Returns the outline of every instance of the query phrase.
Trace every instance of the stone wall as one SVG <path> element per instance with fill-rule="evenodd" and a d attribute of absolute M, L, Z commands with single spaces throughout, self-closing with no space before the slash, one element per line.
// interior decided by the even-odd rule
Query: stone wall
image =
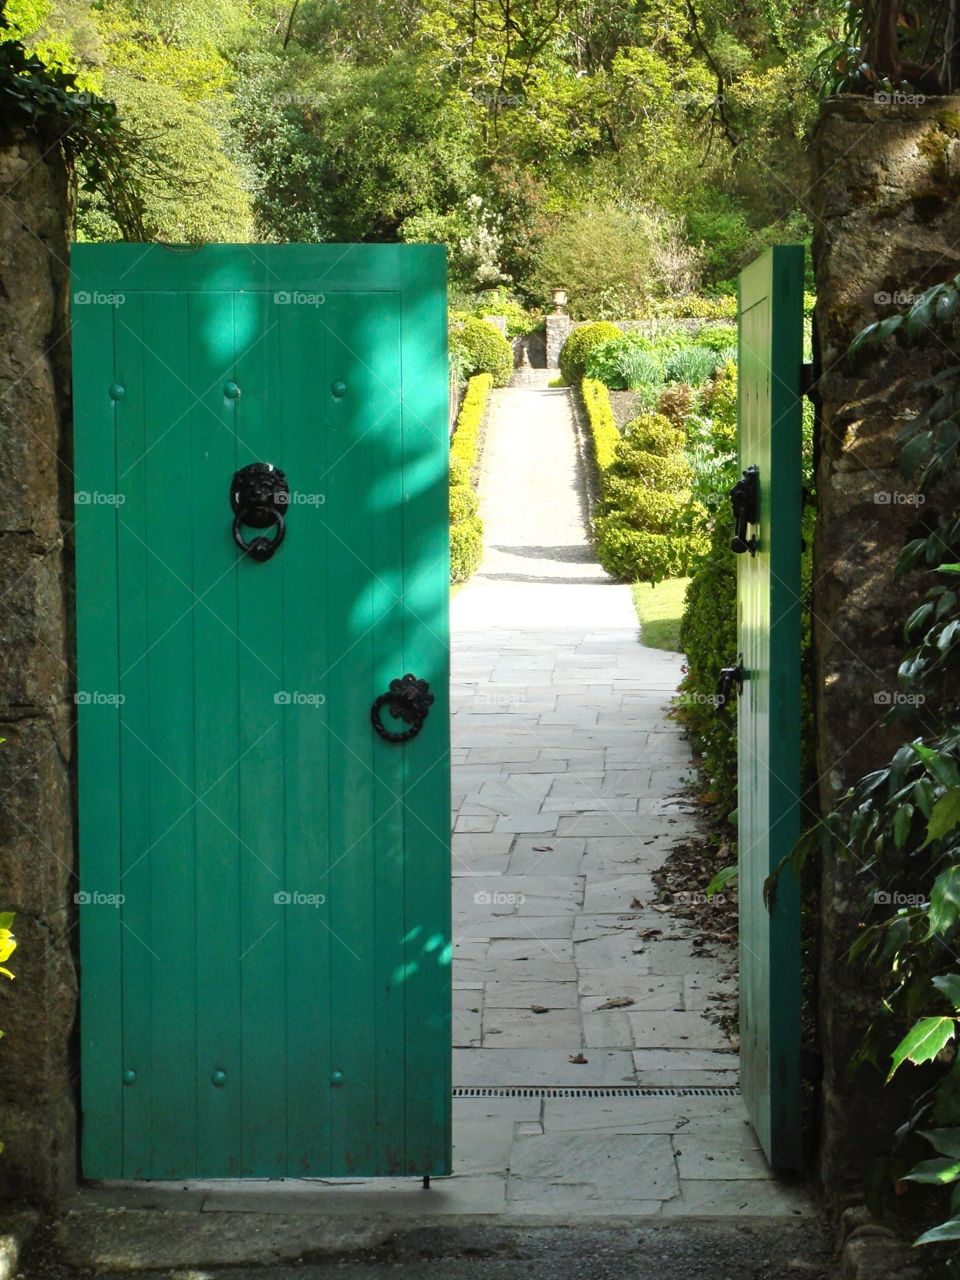
<path fill-rule="evenodd" d="M 17 978 L 0 982 L 0 1139 L 5 1145 L 0 1161 L 0 1196 L 54 1200 L 73 1185 L 76 1165 L 74 1066 L 71 1049 L 76 1003 L 72 905 L 74 850 L 71 760 L 74 724 L 70 664 L 72 649 L 69 533 L 72 508 L 68 444 L 69 353 L 66 326 L 69 210 L 67 176 L 55 149 L 42 155 L 37 145 L 26 142 L 0 148 L 0 466 L 0 736 L 7 738 L 0 751 L 0 910 L 15 910 L 18 947 L 9 963 Z"/>
<path fill-rule="evenodd" d="M 945 350 L 890 348 L 852 367 L 844 356 L 851 340 L 866 323 L 893 311 L 897 300 L 960 270 L 960 100 L 930 100 L 917 107 L 843 98 L 825 104 L 815 139 L 811 200 L 817 292 L 816 322 L 821 358 L 822 429 L 819 435 L 818 490 L 819 512 L 813 571 L 813 597 L 818 765 L 821 805 L 825 812 L 856 777 L 885 761 L 906 730 L 884 727 L 885 701 L 897 688 L 896 673 L 903 645 L 902 628 L 913 598 L 928 586 L 920 573 L 895 586 L 892 571 L 902 544 L 934 523 L 938 510 L 960 498 L 956 480 L 932 490 L 921 504 L 897 469 L 897 435 L 902 426 L 907 383 L 944 364 Z M 846 958 L 869 886 L 854 868 L 831 861 L 823 869 L 819 1020 L 824 1063 L 820 1176 L 829 1201 L 835 1208 L 862 1195 L 868 1163 L 889 1144 L 894 1101 L 877 1072 L 865 1068 L 849 1081 L 846 1067 L 877 1006 L 875 997 Z"/>

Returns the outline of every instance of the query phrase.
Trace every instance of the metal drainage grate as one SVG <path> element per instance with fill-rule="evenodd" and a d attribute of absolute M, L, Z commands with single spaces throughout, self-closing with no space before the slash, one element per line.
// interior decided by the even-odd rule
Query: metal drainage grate
<path fill-rule="evenodd" d="M 459 1086 L 453 1088 L 453 1099 L 484 1098 L 535 1098 L 582 1099 L 674 1097 L 737 1097 L 741 1094 L 738 1086 L 667 1087 L 611 1086 L 569 1086 L 505 1086 L 501 1087 Z"/>

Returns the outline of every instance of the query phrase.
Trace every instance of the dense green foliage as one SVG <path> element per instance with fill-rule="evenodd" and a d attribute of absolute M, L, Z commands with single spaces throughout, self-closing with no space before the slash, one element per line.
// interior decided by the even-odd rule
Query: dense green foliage
<path fill-rule="evenodd" d="M 737 778 L 736 715 L 718 713 L 715 692 L 720 670 L 732 664 L 737 652 L 736 603 L 736 565 L 729 546 L 733 533 L 733 516 L 728 502 L 716 505 L 706 554 L 698 561 L 688 585 L 680 631 L 680 647 L 688 660 L 677 699 L 678 715 L 687 730 L 700 764 L 700 781 L 705 794 L 725 817 L 736 808 Z"/>
<path fill-rule="evenodd" d="M 475 486 L 480 447 L 480 434 L 492 380 L 489 372 L 481 372 L 470 379 L 461 407 L 450 449 L 450 537 L 451 583 L 461 583 L 467 580 L 480 564 L 483 552 L 483 528 Z"/>
<path fill-rule="evenodd" d="M 564 343 L 559 354 L 559 365 L 561 376 L 568 385 L 576 385 L 583 377 L 586 371 L 586 359 L 593 348 L 608 340 L 617 339 L 621 336 L 621 330 L 610 321 L 598 321 L 593 323 L 580 325 L 571 332 Z"/>
<path fill-rule="evenodd" d="M 204 0 L 6 0 L 11 29 L 48 67 L 74 77 L 81 92 L 116 101 L 126 170 L 143 181 L 147 237 L 442 241 L 448 245 L 452 284 L 464 300 L 494 289 L 506 289 L 509 301 L 544 306 L 552 286 L 566 287 L 573 315 L 730 314 L 731 299 L 703 299 L 696 290 L 729 296 L 735 271 L 767 241 L 807 235 L 796 183 L 806 125 L 815 107 L 815 80 L 842 5 L 773 1 L 758 8 L 693 0 L 619 0 L 592 6 L 565 0 L 403 0 L 389 6 L 363 0 Z M 88 236 L 130 234 L 131 218 L 115 181 L 82 206 L 82 229 Z"/>
<path fill-rule="evenodd" d="M 494 386 L 502 387 L 508 383 L 513 369 L 513 356 L 510 344 L 495 326 L 483 319 L 471 316 L 453 316 L 450 329 L 450 350 L 465 374 L 490 373 Z"/>

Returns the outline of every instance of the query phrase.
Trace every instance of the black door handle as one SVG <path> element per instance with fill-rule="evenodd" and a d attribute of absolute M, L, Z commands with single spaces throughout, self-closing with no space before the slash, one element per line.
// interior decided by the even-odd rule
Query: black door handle
<path fill-rule="evenodd" d="M 715 691 L 715 710 L 720 714 L 730 701 L 731 696 L 738 696 L 742 693 L 745 676 L 741 658 L 738 658 L 736 665 L 721 669 Z"/>
<path fill-rule="evenodd" d="M 371 721 L 376 732 L 388 742 L 401 743 L 408 741 L 419 733 L 435 699 L 429 688 L 428 682 L 408 673 L 401 678 L 392 680 L 388 691 L 378 696 L 371 708 Z M 388 710 L 391 717 L 404 723 L 409 727 L 405 730 L 390 730 L 383 724 L 382 715 L 384 709 Z"/>
<path fill-rule="evenodd" d="M 755 556 L 757 547 L 757 537 L 747 537 L 749 526 L 756 526 L 759 522 L 759 468 L 754 465 L 743 471 L 741 479 L 736 482 L 729 492 L 733 510 L 735 531 L 731 543 L 731 548 L 736 555 L 748 552 L 751 556 Z"/>
<path fill-rule="evenodd" d="M 230 502 L 234 514 L 233 533 L 235 544 L 255 561 L 262 562 L 272 557 L 282 544 L 285 534 L 285 513 L 289 505 L 290 492 L 284 473 L 269 463 L 254 462 L 236 471 L 231 481 Z M 273 537 L 262 534 L 247 541 L 243 531 L 244 525 L 258 530 L 275 527 L 276 531 Z"/>

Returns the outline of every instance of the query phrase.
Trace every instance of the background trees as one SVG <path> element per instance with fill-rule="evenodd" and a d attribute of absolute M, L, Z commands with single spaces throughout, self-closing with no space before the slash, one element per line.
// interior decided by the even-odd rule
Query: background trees
<path fill-rule="evenodd" d="M 78 75 L 82 88 L 115 100 L 132 142 L 129 166 L 144 182 L 145 234 L 164 239 L 445 240 L 454 284 L 464 295 L 505 287 L 525 302 L 543 303 L 552 285 L 565 285 L 580 313 L 636 312 L 648 300 L 692 290 L 729 291 L 738 267 L 769 239 L 807 234 L 801 138 L 815 105 L 817 70 L 842 34 L 839 0 L 826 4 L 713 0 L 349 0 L 6 0 L 6 20 L 31 49 Z M 80 228 L 93 238 L 120 234 L 124 223 L 103 194 L 84 201 Z"/>

